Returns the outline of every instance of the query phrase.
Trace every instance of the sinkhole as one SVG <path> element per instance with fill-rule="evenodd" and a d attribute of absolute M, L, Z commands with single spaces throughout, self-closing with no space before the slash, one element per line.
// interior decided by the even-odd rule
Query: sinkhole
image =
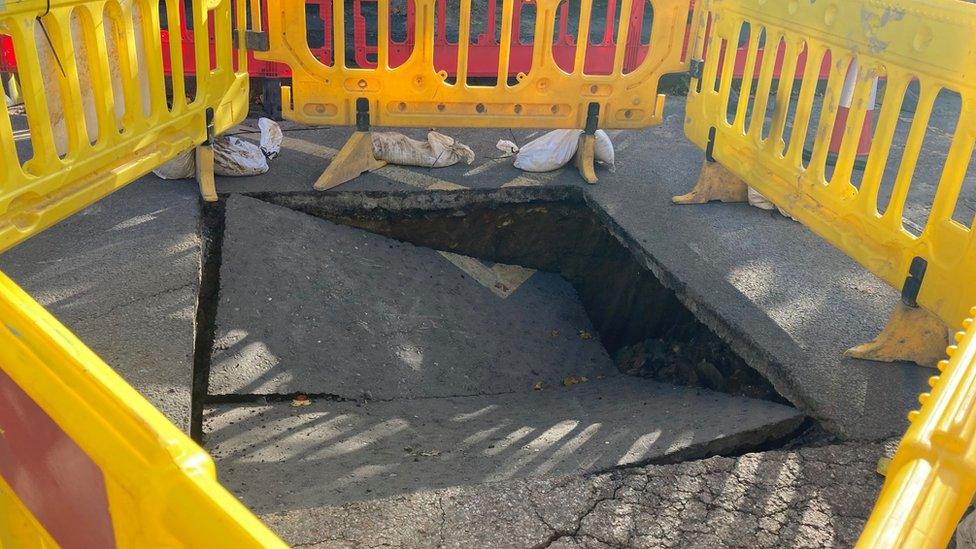
<path fill-rule="evenodd" d="M 192 432 L 214 456 L 222 482 L 257 513 L 264 514 L 520 477 L 582 474 L 622 467 L 736 454 L 784 445 L 811 427 L 805 417 L 780 396 L 770 382 L 735 353 L 729 343 L 698 320 L 691 304 L 680 300 L 669 280 L 576 187 L 525 187 L 483 191 L 410 193 L 261 193 L 233 195 L 205 208 L 201 226 L 204 254 L 197 321 Z"/>

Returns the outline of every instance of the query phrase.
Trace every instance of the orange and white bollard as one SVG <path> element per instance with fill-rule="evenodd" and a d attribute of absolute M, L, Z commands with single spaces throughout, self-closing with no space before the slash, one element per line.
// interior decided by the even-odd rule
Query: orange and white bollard
<path fill-rule="evenodd" d="M 858 65 L 855 59 L 851 64 L 845 80 L 829 146 L 827 162 L 829 166 L 835 164 L 842 146 L 858 78 Z M 864 169 L 872 144 L 874 123 L 878 86 L 878 79 L 874 78 L 863 125 L 858 142 L 855 163 L 855 168 Z"/>

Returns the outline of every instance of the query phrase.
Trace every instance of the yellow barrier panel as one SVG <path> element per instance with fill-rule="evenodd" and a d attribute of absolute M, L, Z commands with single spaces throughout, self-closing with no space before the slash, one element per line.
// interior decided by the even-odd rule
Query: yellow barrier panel
<path fill-rule="evenodd" d="M 976 139 L 976 60 L 970 55 L 976 45 L 976 6 L 954 0 L 848 0 L 843 2 L 740 0 L 705 0 L 696 6 L 695 23 L 700 30 L 693 51 L 693 78 L 685 124 L 687 136 L 707 152 L 702 177 L 692 193 L 675 199 L 679 204 L 713 200 L 740 201 L 748 184 L 903 293 L 903 300 L 887 329 L 865 355 L 891 344 L 901 353 L 913 344 L 938 347 L 946 326 L 976 311 L 976 241 L 972 219 L 953 219 Z M 976 332 L 970 317 L 950 348 L 950 360 L 938 363 L 943 375 L 930 380 L 933 391 L 920 397 L 922 411 L 910 414 L 911 425 L 891 465 L 882 494 L 858 547 L 945 547 L 976 490 Z M 905 217 L 906 204 L 936 98 L 943 89 L 959 93 L 963 107 L 924 227 L 909 227 Z M 906 90 L 916 81 L 920 94 L 900 165 L 887 167 Z M 852 176 L 877 83 L 883 79 L 886 89 L 861 180 Z M 743 36 L 748 40 L 742 81 L 732 78 L 736 51 Z M 896 171 L 889 198 L 882 194 L 881 184 L 887 168 Z M 822 58 L 829 64 L 830 77 L 825 86 L 818 82 Z M 773 79 L 778 64 L 782 75 L 802 75 L 798 94 L 792 78 Z M 819 119 L 814 119 L 816 96 L 822 96 Z M 797 63 L 802 53 L 808 60 L 804 67 Z M 770 54 L 778 44 L 782 53 Z"/>
<path fill-rule="evenodd" d="M 212 460 L 6 276 L 0 278 L 0 547 L 92 546 L 171 546 L 272 547 L 284 545 L 216 481 Z M 180 0 L 134 0 L 129 2 L 70 0 L 0 2 L 0 33 L 12 37 L 23 88 L 26 120 L 3 109 L 0 115 L 0 252 L 114 191 L 183 151 L 199 144 L 241 120 L 247 112 L 247 74 L 233 71 L 235 63 L 243 66 L 244 50 L 233 48 L 232 28 L 244 28 L 244 9 L 238 9 L 232 26 L 231 0 L 194 1 L 191 16 L 197 28 L 213 28 L 215 41 L 196 44 L 197 77 L 192 87 L 184 77 L 178 40 L 169 53 L 173 66 L 172 101 L 168 101 L 160 43 L 160 9 L 179 14 Z"/>
<path fill-rule="evenodd" d="M 950 359 L 939 364 L 942 373 L 938 380 L 932 379 L 933 392 L 921 396 L 922 409 L 909 415 L 911 424 L 889 468 L 883 490 L 858 544 L 859 548 L 889 548 L 893 547 L 934 548 L 946 547 L 953 535 L 956 526 L 976 494 L 976 323 L 976 308 L 972 308 L 964 324 L 966 331 L 956 334 L 956 345 L 950 347 Z"/>
<path fill-rule="evenodd" d="M 584 128 L 589 103 L 600 104 L 601 128 L 644 128 L 661 122 L 664 98 L 656 93 L 660 76 L 687 69 L 681 58 L 688 16 L 689 0 L 654 0 L 650 50 L 643 62 L 631 72 L 624 71 L 624 53 L 631 25 L 619 23 L 616 38 L 617 50 L 611 75 L 584 74 L 583 67 L 587 40 L 578 40 L 573 72 L 561 70 L 553 56 L 552 43 L 560 0 L 536 0 L 531 70 L 512 83 L 507 78 L 512 46 L 513 0 L 503 0 L 496 83 L 477 86 L 468 82 L 468 45 L 471 41 L 472 2 L 481 0 L 458 0 L 460 8 L 456 73 L 449 77 L 447 71 L 436 71 L 434 57 L 436 0 L 414 0 L 414 49 L 400 66 L 389 67 L 391 0 L 378 0 L 377 68 L 373 69 L 349 67 L 340 53 L 331 67 L 314 57 L 306 38 L 305 0 L 268 1 L 267 18 L 268 52 L 255 52 L 255 58 L 286 63 L 293 69 L 292 84 L 282 88 L 283 116 L 307 124 L 356 125 L 356 98 L 369 98 L 371 123 L 386 126 L 425 127 Z M 345 5 L 351 1 L 332 1 L 333 51 L 344 53 L 346 32 Z M 593 8 L 592 0 L 580 1 L 579 28 L 588 29 Z M 629 23 L 634 4 L 649 0 L 620 0 L 619 21 Z M 258 2 L 252 0 L 252 11 L 259 9 Z"/>
<path fill-rule="evenodd" d="M 0 509 L 4 509 L 0 545 L 16 547 L 38 545 L 45 539 L 88 541 L 107 539 L 123 547 L 172 546 L 246 547 L 284 546 L 279 540 L 215 480 L 213 460 L 5 275 L 0 275 L 0 398 L 5 403 L 0 415 Z M 15 468 L 16 474 L 8 476 L 5 467 Z M 80 546 L 105 546 L 84 542 Z M 29 507 L 33 516 L 23 516 Z"/>
<path fill-rule="evenodd" d="M 179 14 L 179 0 L 118 2 L 110 1 L 32 0 L 0 3 L 0 34 L 10 35 L 17 58 L 27 124 L 15 131 L 6 109 L 0 110 L 0 252 L 123 186 L 176 155 L 237 123 L 247 114 L 248 74 L 233 71 L 235 56 L 242 67 L 245 51 L 233 48 L 230 0 L 192 3 L 195 28 L 214 27 L 213 56 L 206 41 L 196 44 L 196 66 L 212 68 L 197 71 L 194 86 L 186 84 L 178 33 L 172 34 L 172 104 L 168 104 L 160 41 L 160 4 L 171 14 Z M 244 9 L 238 11 L 238 28 L 244 28 Z"/>
<path fill-rule="evenodd" d="M 929 330 L 933 337 L 914 339 L 938 350 L 944 347 L 937 334 L 964 316 L 976 298 L 976 244 L 971 219 L 955 220 L 953 215 L 973 149 L 976 124 L 976 59 L 970 54 L 976 46 L 976 5 L 954 0 L 866 0 L 824 1 L 706 0 L 696 5 L 696 23 L 703 31 L 692 52 L 693 59 L 705 56 L 699 78 L 693 80 L 687 108 L 686 134 L 715 161 L 891 285 L 904 291 L 907 304 L 917 304 L 934 315 Z M 904 220 L 906 204 L 934 103 L 942 89 L 961 94 L 961 116 L 926 220 L 920 230 Z M 902 107 L 902 98 L 914 80 L 921 92 L 900 165 L 887 165 Z M 859 181 L 853 176 L 864 119 L 873 108 L 875 86 L 880 79 L 887 92 L 879 111 L 868 161 Z M 839 150 L 832 136 L 849 73 L 856 75 L 850 110 Z M 733 95 L 733 64 L 741 36 L 748 35 L 747 55 L 739 96 Z M 867 354 L 911 336 L 900 311 L 887 334 Z M 772 79 L 777 60 L 786 76 L 798 72 L 803 78 L 797 94 L 791 78 Z M 830 77 L 825 87 L 818 82 L 823 58 L 829 63 Z M 881 189 L 885 172 L 898 171 L 891 188 Z M 819 96 L 823 98 L 818 120 L 814 116 Z M 766 53 L 758 63 L 758 50 L 764 42 Z M 809 61 L 797 67 L 802 52 Z M 782 55 L 772 54 L 779 43 Z"/>
<path fill-rule="evenodd" d="M 557 12 L 563 0 L 536 0 L 530 3 L 535 11 L 530 70 L 509 78 L 513 47 L 526 45 L 513 43 L 516 0 L 502 0 L 496 74 L 487 80 L 469 79 L 469 45 L 472 40 L 472 2 L 482 0 L 458 0 L 457 60 L 450 63 L 451 71 L 435 68 L 435 40 L 438 0 L 407 0 L 413 3 L 412 50 L 402 63 L 394 67 L 390 64 L 391 0 L 377 1 L 376 68 L 349 67 L 345 59 L 347 28 L 346 7 L 352 0 L 331 1 L 332 51 L 339 52 L 330 66 L 314 56 L 306 38 L 306 12 L 304 0 L 267 2 L 267 51 L 255 51 L 255 58 L 289 64 L 293 73 L 291 86 L 282 86 L 283 117 L 308 124 L 357 126 L 364 133 L 370 123 L 382 126 L 577 129 L 590 128 L 589 135 L 598 127 L 621 129 L 644 128 L 661 123 L 665 96 L 656 93 L 661 75 L 687 70 L 681 57 L 688 17 L 689 0 L 620 0 L 614 55 L 609 74 L 588 74 L 584 71 L 588 40 L 578 37 L 571 71 L 563 70 L 554 58 L 552 40 L 557 28 Z M 650 5 L 654 13 L 648 55 L 632 70 L 623 63 L 636 8 Z M 344 156 L 353 165 L 335 170 L 357 174 L 370 168 L 361 136 Z M 578 29 L 589 29 L 594 6 L 592 0 L 582 0 L 579 4 Z M 324 176 L 315 186 L 323 190 L 349 179 L 338 174 Z M 257 13 L 261 2 L 252 0 L 252 12 Z M 251 17 L 255 25 L 260 25 L 261 17 Z M 591 167 L 592 159 L 583 159 Z"/>

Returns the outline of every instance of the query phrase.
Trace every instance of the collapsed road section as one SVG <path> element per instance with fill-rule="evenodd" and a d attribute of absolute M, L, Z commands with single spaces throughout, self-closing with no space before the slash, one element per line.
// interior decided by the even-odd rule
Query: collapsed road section
<path fill-rule="evenodd" d="M 213 301 L 201 305 L 216 308 L 208 387 L 202 401 L 204 442 L 217 461 L 222 481 L 259 514 L 300 510 L 433 489 L 518 478 L 586 473 L 642 464 L 672 462 L 721 454 L 734 455 L 780 443 L 796 435 L 805 419 L 715 337 L 711 356 L 687 355 L 681 347 L 702 348 L 669 336 L 697 331 L 695 342 L 713 336 L 647 272 L 645 281 L 623 279 L 643 272 L 609 247 L 601 262 L 570 266 L 574 257 L 557 258 L 559 247 L 536 257 L 531 267 L 497 263 L 409 244 L 254 198 L 233 194 L 223 205 L 219 290 Z M 643 378 L 622 373 L 612 356 L 634 344 L 656 339 L 671 345 L 672 383 L 656 382 L 651 360 Z M 509 257 L 532 254 L 517 243 L 537 246 L 548 236 L 541 231 L 535 240 L 497 241 L 492 233 L 466 236 L 487 246 L 512 246 Z M 579 251 L 603 245 L 594 232 L 574 240 Z M 608 302 L 606 292 L 632 284 L 628 298 Z M 551 203 L 552 215 L 567 215 L 579 205 Z M 433 220 L 429 231 L 412 234 L 445 234 Z M 536 203 L 535 212 L 550 210 Z"/>

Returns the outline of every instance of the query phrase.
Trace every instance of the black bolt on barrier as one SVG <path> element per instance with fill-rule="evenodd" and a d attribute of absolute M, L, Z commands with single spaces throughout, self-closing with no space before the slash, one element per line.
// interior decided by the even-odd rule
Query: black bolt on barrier
<path fill-rule="evenodd" d="M 356 123 L 357 131 L 363 131 L 361 132 L 369 131 L 370 127 L 369 100 L 365 98 L 358 98 L 356 101 Z"/>
<path fill-rule="evenodd" d="M 597 103 L 589 103 L 587 113 L 586 125 L 584 131 L 586 134 L 593 135 L 598 127 L 600 105 Z"/>

